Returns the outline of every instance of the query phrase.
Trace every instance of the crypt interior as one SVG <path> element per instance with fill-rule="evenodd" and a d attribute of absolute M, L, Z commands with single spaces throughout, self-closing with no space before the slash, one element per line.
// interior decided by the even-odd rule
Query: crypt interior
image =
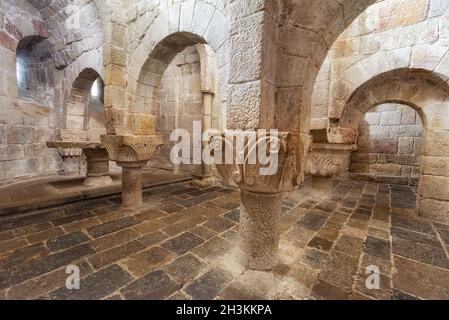
<path fill-rule="evenodd" d="M 257 300 L 370 300 L 449 299 L 449 0 L 0 0 L 0 300 L 194 299 Z M 188 144 L 181 163 L 171 161 L 175 142 L 171 135 L 177 128 L 193 137 L 198 130 L 214 129 L 222 135 L 231 130 L 279 130 L 278 169 L 270 175 L 260 175 L 261 164 L 207 164 L 190 160 L 205 148 L 206 142 Z M 78 291 L 66 287 L 67 267 L 77 266 L 81 283 Z M 372 270 L 379 279 L 377 288 L 368 286 Z"/>

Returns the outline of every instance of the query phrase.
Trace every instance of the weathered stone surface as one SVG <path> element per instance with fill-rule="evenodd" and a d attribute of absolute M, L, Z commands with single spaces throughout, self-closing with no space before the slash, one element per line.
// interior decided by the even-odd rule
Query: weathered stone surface
<path fill-rule="evenodd" d="M 384 259 L 389 260 L 391 255 L 390 250 L 390 245 L 389 241 L 382 239 L 370 236 L 368 236 L 365 241 L 364 246 L 364 252 L 365 252 L 369 255 L 377 257 Z"/>
<path fill-rule="evenodd" d="M 165 268 L 166 273 L 170 276 L 180 284 L 182 285 L 195 279 L 197 275 L 201 272 L 202 264 L 196 257 L 190 254 L 188 254 L 178 258 Z"/>
<path fill-rule="evenodd" d="M 322 213 L 318 211 L 312 211 L 308 213 L 307 213 L 304 218 L 299 221 L 298 224 L 305 228 L 316 231 L 325 223 L 328 217 L 325 213 Z"/>
<path fill-rule="evenodd" d="M 203 239 L 190 233 L 186 232 L 177 237 L 176 237 L 165 242 L 161 245 L 164 249 L 165 248 L 178 255 L 181 255 L 203 243 L 204 241 Z"/>
<path fill-rule="evenodd" d="M 120 263 L 123 266 L 135 277 L 140 277 L 152 271 L 157 269 L 167 263 L 171 260 L 173 255 L 168 251 L 164 249 L 158 247 L 154 247 L 139 253 L 132 255 L 125 259 Z"/>
<path fill-rule="evenodd" d="M 267 300 L 262 294 L 258 292 L 254 289 L 242 283 L 238 282 L 235 282 L 230 285 L 224 290 L 220 294 L 220 298 L 227 300 Z"/>
<path fill-rule="evenodd" d="M 227 284 L 231 281 L 232 275 L 228 272 L 218 268 L 214 268 L 209 271 L 194 281 L 186 288 L 186 292 L 191 295 L 193 299 L 197 300 L 201 300 L 210 299 L 216 296 L 219 292 L 225 288 Z"/>
<path fill-rule="evenodd" d="M 81 258 L 94 253 L 94 251 L 88 243 L 80 246 L 76 247 L 44 257 L 31 263 L 22 265 L 18 265 L 0 272 L 1 275 L 0 280 L 0 288 L 5 288 L 12 285 L 18 284 L 37 276 L 54 270 L 71 263 Z"/>
<path fill-rule="evenodd" d="M 51 239 L 46 242 L 46 244 L 50 251 L 58 251 L 67 249 L 71 247 L 77 246 L 89 241 L 89 239 L 84 233 L 80 232 L 73 232 L 75 233 L 68 234 Z"/>
<path fill-rule="evenodd" d="M 98 300 L 112 293 L 117 289 L 123 286 L 127 283 L 132 280 L 131 276 L 117 265 L 113 265 L 80 280 L 80 290 L 69 290 L 64 287 L 55 291 L 50 294 L 50 298 L 58 300 Z"/>
<path fill-rule="evenodd" d="M 449 293 L 447 288 L 448 288 L 449 275 L 448 271 L 404 258 L 397 256 L 394 257 L 396 267 L 398 271 L 394 274 L 393 278 L 396 288 L 420 298 L 427 299 L 447 299 Z"/>
<path fill-rule="evenodd" d="M 144 277 L 137 280 L 133 282 L 121 290 L 122 293 L 125 299 L 134 300 L 150 300 L 163 299 L 169 296 L 179 289 L 179 285 L 170 279 L 164 272 L 160 270 L 155 271 L 150 273 Z"/>
<path fill-rule="evenodd" d="M 96 238 L 97 238 L 113 233 L 132 226 L 139 224 L 138 220 L 132 217 L 126 217 L 120 219 L 105 223 L 101 225 L 95 226 L 88 229 L 89 234 Z"/>
<path fill-rule="evenodd" d="M 115 247 L 95 255 L 88 260 L 96 270 L 100 269 L 108 265 L 116 262 L 134 253 L 145 249 L 144 245 L 137 241 L 133 241 L 128 243 L 121 246 Z"/>

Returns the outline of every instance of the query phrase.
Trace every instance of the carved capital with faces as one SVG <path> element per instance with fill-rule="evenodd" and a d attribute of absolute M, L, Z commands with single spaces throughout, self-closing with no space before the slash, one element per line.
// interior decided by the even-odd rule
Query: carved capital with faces
<path fill-rule="evenodd" d="M 318 177 L 329 178 L 337 177 L 338 176 L 348 169 L 350 153 L 356 149 L 356 145 L 323 143 L 314 143 L 312 146 L 312 151 L 309 155 L 306 163 L 305 170 L 306 175 Z"/>
<path fill-rule="evenodd" d="M 244 148 L 237 144 L 235 139 L 231 140 L 227 139 L 226 132 L 221 135 L 223 152 L 225 152 L 227 146 L 232 146 L 234 151 L 234 164 L 217 164 L 217 168 L 220 174 L 226 182 L 233 185 L 237 185 L 241 189 L 255 193 L 271 194 L 292 191 L 303 182 L 305 161 L 311 145 L 311 136 L 304 134 L 297 134 L 286 132 L 280 132 L 276 135 L 257 135 L 257 148 L 266 143 L 267 156 L 272 160 L 268 163 L 263 164 L 258 154 L 256 164 L 244 160 L 242 165 L 236 159 L 238 157 L 246 159 L 249 153 L 255 146 L 246 139 L 244 144 Z"/>
<path fill-rule="evenodd" d="M 134 135 L 101 135 L 101 140 L 108 152 L 111 160 L 121 163 L 131 163 L 136 162 L 145 163 L 150 160 L 150 159 L 159 146 L 163 144 L 163 140 L 161 136 L 151 135 L 144 135 L 140 136 Z"/>

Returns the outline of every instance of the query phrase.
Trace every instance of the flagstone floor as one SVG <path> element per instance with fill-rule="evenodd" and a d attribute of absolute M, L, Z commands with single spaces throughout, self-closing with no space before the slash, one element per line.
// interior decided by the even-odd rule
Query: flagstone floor
<path fill-rule="evenodd" d="M 145 207 L 138 211 L 121 210 L 119 197 L 111 197 L 70 204 L 37 212 L 0 218 L 0 299 L 417 299 L 449 299 L 449 227 L 416 217 L 414 212 L 415 192 L 413 188 L 347 180 L 335 180 L 333 194 L 318 195 L 307 187 L 285 196 L 282 209 L 281 263 L 271 272 L 245 271 L 238 262 L 239 193 L 235 190 L 216 187 L 201 189 L 183 183 L 149 189 L 144 192 Z M 66 268 L 71 265 L 79 267 L 81 280 L 79 290 L 66 289 Z M 366 285 L 368 267 L 380 270 L 380 289 L 368 289 Z"/>

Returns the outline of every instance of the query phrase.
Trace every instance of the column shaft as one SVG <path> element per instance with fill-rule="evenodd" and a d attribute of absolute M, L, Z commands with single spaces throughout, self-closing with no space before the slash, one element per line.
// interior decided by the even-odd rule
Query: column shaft
<path fill-rule="evenodd" d="M 125 208 L 138 208 L 142 206 L 142 167 L 128 166 L 122 166 L 122 206 Z"/>
<path fill-rule="evenodd" d="M 279 262 L 278 244 L 279 246 L 280 232 L 279 228 L 282 194 L 268 194 L 254 193 L 242 190 L 241 196 L 240 234 L 242 254 L 241 258 L 243 264 L 246 268 L 263 271 L 272 269 Z"/>

